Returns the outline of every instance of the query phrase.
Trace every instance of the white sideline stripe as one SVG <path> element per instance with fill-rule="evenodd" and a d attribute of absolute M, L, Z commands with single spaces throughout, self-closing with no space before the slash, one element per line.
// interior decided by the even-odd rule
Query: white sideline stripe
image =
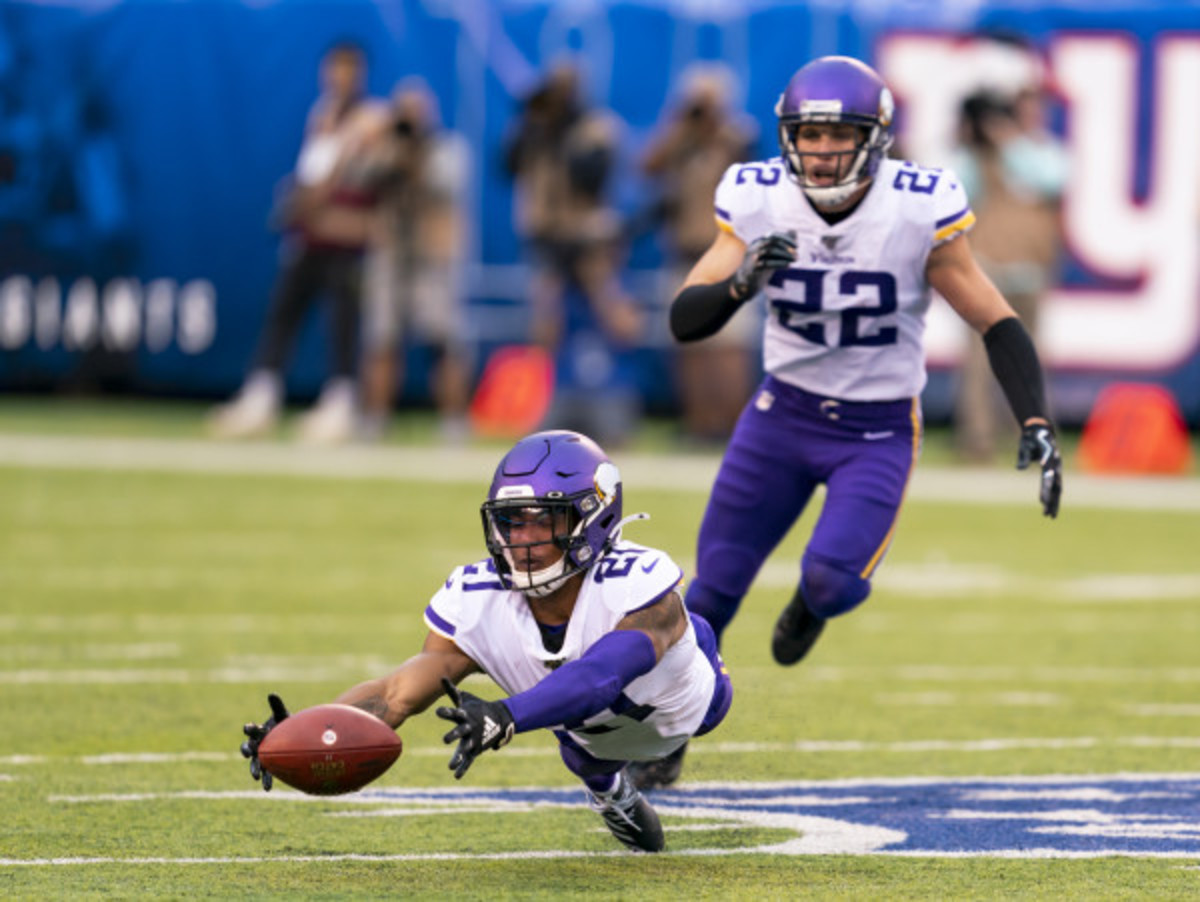
<path fill-rule="evenodd" d="M 206 751 L 189 751 L 180 753 L 114 753 L 83 756 L 79 759 L 80 763 L 87 765 L 175 763 L 199 761 L 221 762 L 242 757 L 239 753 L 212 752 Z"/>
<path fill-rule="evenodd" d="M 1157 717 L 1161 716 L 1182 717 L 1200 717 L 1200 704 L 1131 704 L 1124 707 L 1127 712 L 1138 716 L 1150 716 Z"/>
<path fill-rule="evenodd" d="M 1157 685 L 1200 682 L 1200 668 L 1171 667 L 1167 668 L 1042 667 L 1020 668 L 1004 666 L 950 667 L 935 665 L 906 666 L 890 668 L 823 666 L 808 667 L 808 676 L 816 682 L 882 681 L 892 684 L 904 681 L 953 683 L 1026 681 L 1054 683 L 1116 684 L 1145 683 Z M 208 683 L 257 685 L 266 682 L 310 683 L 344 679 L 349 675 L 359 674 L 366 666 L 348 662 L 344 665 L 320 667 L 314 665 L 303 667 L 219 668 L 208 670 L 119 668 L 76 670 L 32 669 L 0 670 L 0 685 L 71 685 L 110 684 L 135 685 Z M 1029 693 L 1022 699 L 1019 694 L 1010 694 L 1007 704 L 1046 703 L 1042 693 Z M 744 666 L 738 672 L 749 673 L 761 668 Z"/>
<path fill-rule="evenodd" d="M 941 740 L 937 739 L 882 742 L 855 740 L 803 740 L 792 742 L 736 742 L 698 743 L 690 748 L 689 754 L 708 755 L 791 752 L 810 754 L 840 753 L 909 754 L 935 751 L 973 753 L 987 753 L 1019 749 L 1116 748 L 1200 748 L 1200 737 L 1127 736 L 1111 738 L 1089 737 L 1037 738 L 994 738 L 974 740 Z M 176 753 L 114 753 L 84 756 L 11 756 L 0 759 L 0 766 L 36 765 L 67 761 L 96 766 L 131 764 L 175 764 L 183 762 L 204 762 L 223 763 L 242 760 L 238 752 L 189 751 Z M 61 796 L 52 798 L 59 801 L 128 800 L 174 797 L 161 794 L 136 793 L 126 796 Z M 549 747 L 510 748 L 505 750 L 505 757 L 558 758 L 557 748 Z M 405 756 L 442 757 L 450 753 L 447 748 L 423 747 L 405 751 Z"/>
<path fill-rule="evenodd" d="M 1097 572 L 1066 578 L 1035 578 L 991 564 L 887 562 L 876 580 L 879 591 L 934 600 L 970 596 L 994 596 L 1004 594 L 1034 594 L 1058 605 L 1103 602 L 1115 603 L 1177 601 L 1195 601 L 1200 598 L 1200 573 L 1163 573 Z M 760 570 L 755 583 L 761 587 L 793 588 L 797 577 L 797 561 L 772 557 Z M 1000 619 L 979 617 L 972 632 L 985 632 L 990 622 L 998 623 Z M 688 572 L 695 572 L 694 561 L 683 561 Z"/>
<path fill-rule="evenodd" d="M 485 484 L 492 472 L 499 452 L 492 448 L 339 447 L 325 448 L 273 442 L 224 443 L 202 440 L 0 434 L 0 465 L 24 468 L 178 472 L 356 479 L 418 479 L 424 482 Z M 1100 477 L 1070 472 L 1066 497 L 1071 507 L 1159 510 L 1200 512 L 1200 480 L 1184 477 Z M 1036 508 L 1036 480 L 1031 474 L 990 468 L 939 469 L 918 467 L 909 489 L 909 498 L 948 503 L 979 503 Z M 619 455 L 618 464 L 629 483 L 679 491 L 708 492 L 720 463 L 717 454 L 632 453 Z"/>
<path fill-rule="evenodd" d="M 145 642 L 141 643 L 91 643 L 80 646 L 71 646 L 23 643 L 0 646 L 0 658 L 6 658 L 10 661 L 44 661 L 49 658 L 82 658 L 88 660 L 147 660 L 161 658 L 182 657 L 182 646 L 176 642 Z"/>
<path fill-rule="evenodd" d="M 1052 774 L 1028 776 L 1007 776 L 985 775 L 938 777 L 859 777 L 822 780 L 756 781 L 701 781 L 688 783 L 688 789 L 696 791 L 728 791 L 751 787 L 756 790 L 775 789 L 794 792 L 798 789 L 858 789 L 884 786 L 907 787 L 952 784 L 991 784 L 1009 786 L 1016 782 L 1027 785 L 1092 784 L 1096 782 L 1137 784 L 1164 781 L 1194 781 L 1200 779 L 1200 773 L 1177 772 L 1151 773 L 1120 772 L 1106 775 L 1084 774 Z M 366 805 L 396 806 L 408 799 L 417 804 L 427 804 L 430 793 L 435 793 L 449 805 L 456 804 L 450 797 L 457 795 L 463 797 L 457 804 L 472 805 L 477 791 L 468 787 L 452 786 L 448 787 L 370 789 L 336 798 L 309 796 L 286 788 L 268 793 L 258 789 L 207 791 L 203 790 L 73 796 L 50 796 L 47 801 L 63 803 L 83 803 L 113 801 L 169 800 L 185 798 L 215 800 L 250 799 L 273 801 L 313 803 L 334 801 Z M 507 787 L 514 792 L 545 791 L 547 786 Z M 489 787 L 486 791 L 496 791 L 497 787 Z"/>
<path fill-rule="evenodd" d="M 208 683 L 235 684 L 254 684 L 266 681 L 295 682 L 322 682 L 341 679 L 349 672 L 357 672 L 357 668 L 356 667 L 288 668 L 278 667 L 256 668 L 220 668 L 209 670 L 163 669 L 101 669 L 73 670 L 29 669 L 0 671 L 0 684 L 28 685 L 127 684 L 144 685 L 168 683 L 173 684 Z"/>

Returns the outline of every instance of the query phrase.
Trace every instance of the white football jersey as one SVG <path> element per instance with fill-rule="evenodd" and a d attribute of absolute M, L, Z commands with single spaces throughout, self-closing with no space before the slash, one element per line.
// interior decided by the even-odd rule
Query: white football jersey
<path fill-rule="evenodd" d="M 794 231 L 799 242 L 795 266 L 776 272 L 763 287 L 767 305 L 763 346 L 764 368 L 780 380 L 818 395 L 853 401 L 890 401 L 918 396 L 926 382 L 923 331 L 931 296 L 924 270 L 930 250 L 970 229 L 975 220 L 962 187 L 950 170 L 922 168 L 910 162 L 883 160 L 867 194 L 852 214 L 831 227 L 810 205 L 799 186 L 789 178 L 781 157 L 729 167 L 716 190 L 715 209 L 718 225 L 746 243 L 775 232 Z"/>
<path fill-rule="evenodd" d="M 431 630 L 453 641 L 510 696 L 533 687 L 556 668 L 579 657 L 629 613 L 652 604 L 673 590 L 681 593 L 682 571 L 664 552 L 623 541 L 587 570 L 559 652 L 550 652 L 543 646 L 543 638 L 523 593 L 504 589 L 490 559 L 455 569 L 427 607 L 424 619 Z M 627 685 L 616 705 L 567 730 L 575 741 L 595 757 L 612 760 L 634 760 L 664 756 L 678 746 L 680 737 L 689 737 L 700 725 L 712 699 L 716 679 L 710 663 L 698 645 L 690 618 L 686 633 L 663 656 L 654 668 Z"/>

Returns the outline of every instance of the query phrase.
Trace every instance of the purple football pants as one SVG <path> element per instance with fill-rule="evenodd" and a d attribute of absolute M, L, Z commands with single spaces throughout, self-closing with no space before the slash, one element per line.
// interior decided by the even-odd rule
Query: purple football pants
<path fill-rule="evenodd" d="M 885 402 L 851 402 L 822 398 L 767 376 L 741 415 L 724 456 L 699 530 L 696 575 L 687 591 L 687 607 L 707 619 L 719 638 L 733 617 L 764 561 L 801 515 L 818 484 L 827 486 L 824 505 L 801 561 L 800 589 L 810 610 L 822 619 L 844 614 L 865 600 L 870 590 L 869 578 L 887 550 L 909 477 L 919 454 L 921 435 L 920 407 L 916 399 Z"/>

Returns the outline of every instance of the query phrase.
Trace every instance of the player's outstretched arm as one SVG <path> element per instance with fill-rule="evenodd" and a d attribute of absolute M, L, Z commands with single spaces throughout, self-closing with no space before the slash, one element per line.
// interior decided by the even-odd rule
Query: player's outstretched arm
<path fill-rule="evenodd" d="M 478 665 L 452 641 L 431 631 L 427 636 L 421 652 L 403 663 L 388 676 L 362 683 L 344 692 L 334 701 L 360 708 L 376 716 L 394 728 L 398 728 L 407 718 L 428 708 L 443 693 L 442 682 L 445 678 L 455 684 L 470 673 L 480 670 Z"/>
<path fill-rule="evenodd" d="M 1053 426 L 1047 411 L 1042 368 L 1032 339 L 1011 307 L 978 265 L 964 237 L 959 237 L 933 250 L 928 259 L 926 272 L 930 283 L 966 321 L 982 334 L 992 369 L 1022 430 L 1016 467 L 1023 470 L 1036 460 L 1041 470 L 1039 497 L 1045 516 L 1054 518 L 1058 513 L 1062 490 L 1062 463 Z"/>

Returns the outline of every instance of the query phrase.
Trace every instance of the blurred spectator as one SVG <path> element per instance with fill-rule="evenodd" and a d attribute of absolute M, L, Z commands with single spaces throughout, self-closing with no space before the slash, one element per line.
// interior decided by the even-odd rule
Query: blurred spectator
<path fill-rule="evenodd" d="M 430 347 L 434 357 L 430 385 L 445 439 L 465 438 L 470 372 L 461 282 L 464 244 L 462 202 L 468 174 L 469 153 L 463 137 L 442 128 L 436 98 L 422 81 L 407 78 L 393 92 L 391 113 L 374 146 L 384 174 L 377 227 L 368 256 L 364 297 L 363 437 L 369 441 L 381 437 L 405 374 L 403 350 L 406 342 Z"/>
<path fill-rule="evenodd" d="M 960 119 L 960 143 L 952 164 L 979 219 L 970 240 L 980 264 L 1017 313 L 1030 333 L 1036 335 L 1039 304 L 1044 293 L 1055 281 L 1061 245 L 1060 201 L 1067 177 L 1067 158 L 1063 144 L 1046 126 L 1044 96 L 1039 88 L 1025 87 L 1011 97 L 986 89 L 964 99 Z M 963 364 L 955 414 L 957 450 L 965 460 L 985 463 L 993 457 L 999 430 L 1011 428 L 1001 394 L 991 374 L 982 341 L 972 336 Z"/>
<path fill-rule="evenodd" d="M 685 73 L 679 97 L 666 123 L 651 140 L 642 160 L 642 170 L 659 184 L 658 216 L 667 242 L 669 297 L 674 295 L 690 270 L 716 237 L 717 231 L 710 200 L 725 170 L 733 163 L 749 159 L 758 129 L 750 118 L 730 110 L 733 76 L 726 66 L 711 63 L 698 65 Z M 751 390 L 756 338 L 759 327 L 757 308 L 745 304 L 727 326 L 708 339 L 680 346 L 677 350 L 677 374 L 685 434 L 693 440 L 716 441 L 727 439 Z"/>
<path fill-rule="evenodd" d="M 530 287 L 533 341 L 554 354 L 558 379 L 546 426 L 584 431 L 606 445 L 618 446 L 634 427 L 641 405 L 631 373 L 631 346 L 643 329 L 641 312 L 618 278 L 625 248 L 620 221 L 607 199 L 619 139 L 615 117 L 606 112 L 585 109 L 580 98 L 578 73 L 571 64 L 559 64 L 525 101 L 507 148 L 507 164 L 516 186 L 517 229 L 526 243 L 533 270 Z"/>
<path fill-rule="evenodd" d="M 387 116 L 386 104 L 365 97 L 366 59 L 360 47 L 343 42 L 328 50 L 320 65 L 321 93 L 309 114 L 304 138 L 293 173 L 281 186 L 281 199 L 272 215 L 273 224 L 286 232 L 281 247 L 281 264 L 253 368 L 235 398 L 215 411 L 210 426 L 221 437 L 245 437 L 268 432 L 277 423 L 284 395 L 284 369 L 299 328 L 318 297 L 326 294 L 331 305 L 331 373 L 314 408 L 301 420 L 300 435 L 306 441 L 328 443 L 349 439 L 356 420 L 355 350 L 358 337 L 362 258 L 372 224 L 377 175 L 365 150 Z"/>

